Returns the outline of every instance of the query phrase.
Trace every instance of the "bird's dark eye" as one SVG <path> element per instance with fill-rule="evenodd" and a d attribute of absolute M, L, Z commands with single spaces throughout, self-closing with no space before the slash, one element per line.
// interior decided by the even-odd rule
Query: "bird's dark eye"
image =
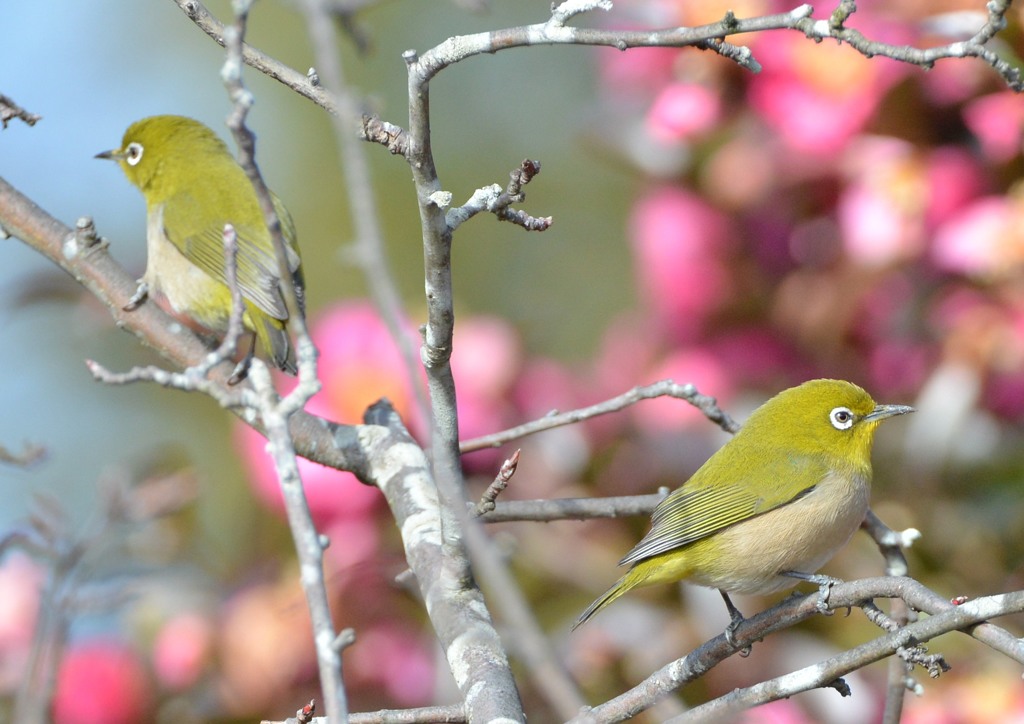
<path fill-rule="evenodd" d="M 142 158 L 144 149 L 142 145 L 136 142 L 132 142 L 128 146 L 125 152 L 125 160 L 129 165 L 134 166 L 138 164 Z"/>
<path fill-rule="evenodd" d="M 855 418 L 854 413 L 849 409 L 845 407 L 836 407 L 831 410 L 829 417 L 831 423 L 837 430 L 844 430 L 848 429 L 853 425 Z"/>

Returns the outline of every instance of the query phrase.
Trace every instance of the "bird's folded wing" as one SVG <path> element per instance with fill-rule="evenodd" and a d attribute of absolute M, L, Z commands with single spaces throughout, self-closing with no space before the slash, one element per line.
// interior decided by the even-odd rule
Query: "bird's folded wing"
<path fill-rule="evenodd" d="M 182 192 L 174 196 L 165 203 L 163 211 L 164 230 L 167 237 L 186 258 L 213 278 L 226 284 L 226 261 L 223 243 L 223 228 L 226 223 L 233 223 L 238 239 L 238 251 L 236 259 L 238 285 L 243 297 L 271 316 L 284 321 L 289 316 L 278 285 L 279 273 L 270 235 L 265 226 L 238 224 L 227 218 L 207 220 L 200 210 L 200 202 L 189 192 Z M 275 196 L 274 203 L 286 238 L 289 242 L 289 265 L 293 271 L 298 267 L 299 259 L 292 247 L 294 228 L 290 216 Z"/>
<path fill-rule="evenodd" d="M 780 456 L 772 458 L 767 456 L 744 479 L 735 479 L 736 471 L 729 466 L 718 465 L 712 470 L 701 469 L 688 481 L 659 504 L 652 515 L 652 528 L 642 540 L 620 561 L 620 565 L 631 564 L 691 543 L 735 524 L 792 502 L 811 491 L 815 485 L 794 489 L 790 482 L 795 478 L 817 482 L 825 478 L 829 469 L 824 461 L 812 456 Z"/>

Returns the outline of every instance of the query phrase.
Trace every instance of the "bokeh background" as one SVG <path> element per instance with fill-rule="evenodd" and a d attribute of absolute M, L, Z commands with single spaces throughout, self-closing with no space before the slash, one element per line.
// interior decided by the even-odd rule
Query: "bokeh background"
<path fill-rule="evenodd" d="M 432 83 L 434 146 L 442 182 L 459 202 L 481 185 L 499 182 L 526 156 L 543 162 L 523 208 L 556 221 L 543 235 L 480 217 L 458 230 L 454 257 L 458 320 L 454 363 L 464 438 L 609 397 L 664 377 L 695 383 L 739 419 L 774 392 L 814 376 L 842 377 L 865 385 L 879 401 L 915 404 L 920 412 L 882 427 L 877 445 L 874 508 L 891 527 L 918 527 L 924 538 L 909 552 L 912 573 L 945 595 L 978 595 L 1022 588 L 1021 420 L 1024 413 L 1024 199 L 1019 185 L 1024 103 L 979 61 L 943 61 L 929 72 L 783 32 L 743 37 L 765 69 L 757 76 L 703 51 L 534 48 L 479 57 L 444 72 Z M 81 361 L 93 358 L 115 369 L 156 360 L 71 282 L 17 240 L 6 240 L 0 265 L 0 337 L 8 351 L 0 384 L 0 443 L 16 451 L 25 441 L 46 446 L 47 460 L 28 469 L 0 468 L 0 530 L 21 530 L 32 511 L 45 510 L 63 538 L 84 542 L 75 588 L 130 591 L 98 607 L 61 609 L 70 626 L 52 713 L 57 722 L 236 721 L 287 716 L 316 693 L 315 670 L 288 534 L 259 439 L 206 400 L 146 386 L 107 389 L 93 382 Z M 223 133 L 228 104 L 218 73 L 224 54 L 170 2 L 23 3 L 1 11 L 0 91 L 44 118 L 32 129 L 16 121 L 0 135 L 0 173 L 67 225 L 89 214 L 119 260 L 140 274 L 144 265 L 143 200 L 112 165 L 94 161 L 137 118 L 167 111 L 194 116 Z M 310 409 L 340 421 L 357 421 L 365 404 L 387 394 L 421 431 L 397 356 L 365 296 L 369 283 L 345 257 L 352 230 L 328 120 L 322 110 L 249 70 L 261 168 L 298 223 L 325 388 Z M 567 627 L 583 607 L 618 576 L 614 563 L 646 531 L 646 520 L 504 524 L 496 532 L 568 667 L 597 703 L 719 632 L 728 620 L 716 593 L 685 586 L 628 596 L 571 637 Z M 346 681 L 355 710 L 452 701 L 451 685 L 415 597 L 393 581 L 404 568 L 397 538 L 377 492 L 310 463 L 303 472 L 318 524 L 332 539 L 328 563 L 338 622 L 356 628 L 359 642 L 345 653 Z M 523 498 L 644 493 L 681 484 L 725 437 L 678 401 L 650 401 L 617 415 L 524 440 L 521 466 L 506 496 Z M 495 1 L 477 13 L 455 3 L 396 0 L 374 4 L 356 17 L 369 48 L 344 40 L 345 74 L 373 110 L 401 126 L 406 114 L 403 49 L 425 50 L 451 35 L 543 21 L 549 4 Z M 908 721 L 1016 721 L 1024 715 L 1020 670 L 964 637 L 946 636 L 934 644 L 955 667 L 909 705 Z M 655 722 L 684 706 L 805 664 L 876 634 L 857 613 L 816 621 L 756 646 L 751 657 L 728 662 L 646 717 Z M 412 184 L 403 163 L 377 147 L 367 149 L 391 262 L 406 305 L 410 335 L 422 320 L 421 250 Z M 8 553 L 0 567 L 0 715 L 8 711 L 29 662 L 41 591 L 53 589 L 48 562 Z M 952 0 L 939 4 L 861 2 L 851 25 L 888 42 L 936 44 L 963 30 L 983 3 Z M 885 668 L 882 663 L 851 677 L 853 700 L 812 693 L 750 715 L 749 721 L 870 721 L 878 715 Z M 581 19 L 613 28 L 710 23 L 731 9 L 741 16 L 790 9 L 768 0 L 731 3 L 622 0 L 611 13 Z M 253 11 L 248 38 L 255 46 L 302 70 L 313 64 L 300 15 L 286 3 L 263 1 Z M 879 574 L 882 561 L 859 535 L 826 571 L 847 578 Z M 119 485 L 163 515 L 111 520 L 108 500 Z M 511 448 L 466 456 L 474 492 L 482 490 Z M 1000 54 L 1019 64 L 1020 16 L 996 41 Z M 532 721 L 554 718 L 524 674 L 523 692 Z M 214 15 L 230 18 L 229 2 L 210 2 Z M 751 613 L 771 599 L 740 603 Z"/>

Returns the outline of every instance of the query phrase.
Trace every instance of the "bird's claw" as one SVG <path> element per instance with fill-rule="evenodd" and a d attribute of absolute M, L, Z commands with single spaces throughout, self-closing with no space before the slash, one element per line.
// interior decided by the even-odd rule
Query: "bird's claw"
<path fill-rule="evenodd" d="M 724 632 L 727 643 L 732 647 L 738 649 L 741 657 L 746 657 L 750 655 L 752 647 L 749 645 L 740 649 L 740 645 L 735 638 L 735 633 L 738 628 L 746 619 L 733 603 L 725 591 L 719 590 L 720 593 L 727 607 L 730 617 L 730 622 Z"/>
<path fill-rule="evenodd" d="M 247 378 L 252 360 L 252 355 L 248 355 L 238 363 L 229 377 L 227 383 L 230 387 L 238 384 Z"/>
<path fill-rule="evenodd" d="M 149 285 L 143 280 L 139 280 L 138 285 L 135 292 L 125 305 L 121 308 L 125 311 L 130 312 L 135 310 L 147 299 L 149 292 Z"/>
<path fill-rule="evenodd" d="M 819 583 L 819 594 L 816 606 L 818 612 L 823 615 L 830 616 L 834 615 L 834 611 L 829 608 L 829 599 L 832 586 L 839 581 L 828 577 L 828 580 Z"/>
<path fill-rule="evenodd" d="M 749 645 L 741 648 L 735 637 L 735 633 L 738 628 L 745 620 L 742 616 L 738 617 L 734 617 L 726 628 L 724 633 L 727 643 L 732 647 L 739 650 L 739 655 L 744 658 L 750 655 L 753 646 Z"/>
<path fill-rule="evenodd" d="M 818 574 L 807 574 L 795 571 L 786 571 L 779 574 L 781 575 L 813 583 L 819 585 L 819 594 L 816 606 L 817 611 L 823 615 L 830 616 L 834 614 L 829 605 L 829 600 L 831 588 L 838 583 L 842 583 L 842 580 L 830 576 Z"/>

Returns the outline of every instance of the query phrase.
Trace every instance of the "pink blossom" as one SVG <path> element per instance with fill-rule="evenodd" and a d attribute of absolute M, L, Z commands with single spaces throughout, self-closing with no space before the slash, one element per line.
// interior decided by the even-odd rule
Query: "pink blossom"
<path fill-rule="evenodd" d="M 726 404 L 735 389 L 729 372 L 715 355 L 701 349 L 686 349 L 673 352 L 647 374 L 652 381 L 670 379 L 680 384 L 694 384 L 701 393 L 716 397 L 721 404 Z M 642 402 L 634 408 L 634 415 L 639 427 L 654 432 L 677 429 L 700 422 L 706 424 L 702 413 L 685 401 L 672 398 L 658 398 Z"/>
<path fill-rule="evenodd" d="M 867 363 L 871 389 L 876 398 L 890 397 L 894 398 L 916 392 L 925 383 L 932 368 L 933 351 L 926 345 L 905 340 L 881 341 L 869 350 Z"/>
<path fill-rule="evenodd" d="M 216 631 L 217 637 L 219 670 L 218 691 L 223 707 L 235 718 L 251 718 L 252 713 L 264 711 L 278 703 L 295 684 L 316 675 L 316 663 L 312 632 L 301 591 L 291 575 L 287 580 L 256 584 L 237 591 L 222 609 L 223 617 Z"/>
<path fill-rule="evenodd" d="M 504 396 L 511 388 L 521 367 L 523 354 L 518 334 L 512 326 L 502 318 L 494 316 L 478 315 L 466 318 L 460 318 L 455 328 L 451 364 L 459 393 L 474 397 L 485 397 L 496 398 Z"/>
<path fill-rule="evenodd" d="M 420 425 L 414 411 L 409 379 L 402 358 L 385 326 L 372 306 L 366 302 L 347 302 L 336 305 L 317 318 L 311 326 L 311 334 L 320 351 L 319 372 L 324 389 L 307 404 L 307 411 L 336 422 L 359 423 L 366 408 L 382 396 L 388 398 L 414 431 Z M 382 500 L 379 491 L 358 481 L 353 475 L 328 468 L 301 458 L 299 468 L 304 490 L 315 520 L 322 529 L 337 518 L 357 518 L 366 516 Z M 240 424 L 236 428 L 235 439 L 250 474 L 250 482 L 261 501 L 274 511 L 283 512 L 283 499 L 277 477 L 263 437 L 247 426 Z M 405 325 L 405 332 L 411 341 L 416 339 L 410 325 Z"/>
<path fill-rule="evenodd" d="M 147 720 L 153 698 L 152 687 L 140 657 L 129 647 L 117 641 L 100 639 L 71 645 L 65 652 L 59 667 L 53 703 L 53 719 L 56 724 L 130 724 Z"/>
<path fill-rule="evenodd" d="M 1019 423 L 1024 415 L 1024 373 L 1006 371 L 993 374 L 987 382 L 985 391 L 986 407 L 1004 419 Z"/>
<path fill-rule="evenodd" d="M 514 392 L 514 398 L 517 407 L 522 413 L 531 418 L 543 416 L 552 410 L 566 411 L 579 406 L 581 382 L 578 375 L 561 363 L 554 360 L 540 358 L 530 360 L 517 380 Z"/>
<path fill-rule="evenodd" d="M 926 73 L 919 73 L 916 78 L 923 88 L 928 100 L 939 106 L 951 106 L 965 101 L 987 85 L 991 81 L 990 70 L 985 64 L 957 62 L 939 62 Z"/>
<path fill-rule="evenodd" d="M 766 33 L 755 39 L 754 52 L 764 67 L 764 72 L 752 79 L 749 86 L 750 104 L 778 134 L 789 147 L 800 153 L 832 154 L 841 150 L 846 143 L 862 130 L 875 111 L 888 88 L 907 72 L 897 64 L 882 58 L 866 59 L 851 48 L 828 43 L 808 43 L 805 37 L 786 33 Z"/>
<path fill-rule="evenodd" d="M 788 699 L 780 699 L 748 710 L 737 720 L 737 724 L 811 724 L 812 721 L 798 704 Z"/>
<path fill-rule="evenodd" d="M 423 423 L 415 417 L 412 392 L 408 373 L 396 343 L 373 306 L 366 301 L 351 301 L 335 305 L 320 315 L 311 326 L 311 335 L 320 352 L 319 372 L 331 419 L 345 423 L 360 423 L 366 407 L 385 396 L 413 430 Z M 415 351 L 419 349 L 418 337 L 412 326 L 405 321 L 403 331 Z"/>
<path fill-rule="evenodd" d="M 992 196 L 979 199 L 951 218 L 936 231 L 931 253 L 939 268 L 971 276 L 1000 276 L 1024 262 L 1024 235 L 1020 210 L 1016 209 L 1011 199 L 1001 196 Z"/>
<path fill-rule="evenodd" d="M 987 185 L 984 174 L 977 160 L 963 149 L 951 146 L 936 148 L 927 159 L 926 177 L 928 189 L 928 202 L 925 216 L 928 227 L 933 228 L 945 222 L 969 202 L 983 193 Z"/>
<path fill-rule="evenodd" d="M 334 516 L 320 531 L 331 543 L 324 552 L 325 570 L 337 575 L 333 580 L 343 585 L 350 582 L 346 575 L 361 563 L 374 560 L 380 551 L 380 521 L 372 516 L 358 517 L 350 516 Z M 375 500 L 379 500 L 380 496 L 375 496 Z"/>
<path fill-rule="evenodd" d="M 634 48 L 626 52 L 611 53 L 604 51 L 598 54 L 600 72 L 603 84 L 607 86 L 615 93 L 652 92 L 671 81 L 672 69 L 680 54 L 679 49 L 667 48 Z"/>
<path fill-rule="evenodd" d="M 383 497 L 377 489 L 362 483 L 350 473 L 335 470 L 300 457 L 298 465 L 305 495 L 315 522 L 320 529 L 328 527 L 336 520 L 367 517 L 381 502 Z M 235 443 L 249 474 L 248 480 L 258 498 L 267 508 L 284 517 L 284 502 L 279 480 L 264 437 L 245 424 L 239 423 L 235 427 Z M 310 413 L 331 419 L 332 413 L 324 394 L 320 392 L 306 407 Z"/>
<path fill-rule="evenodd" d="M 435 688 L 435 669 L 434 658 L 416 634 L 393 625 L 362 629 L 357 633 L 357 641 L 346 653 L 346 677 L 351 676 L 362 686 L 380 686 L 399 705 L 406 707 L 425 705 L 432 700 Z"/>
<path fill-rule="evenodd" d="M 673 83 L 661 89 L 648 113 L 646 121 L 648 130 L 655 139 L 665 143 L 676 142 L 706 133 L 714 128 L 721 119 L 721 102 L 718 94 L 702 84 L 684 83 Z"/>
<path fill-rule="evenodd" d="M 0 566 L 0 692 L 13 692 L 22 680 L 30 652 L 38 614 L 40 593 L 46 573 L 39 565 L 21 553 L 13 553 L 5 558 Z"/>
<path fill-rule="evenodd" d="M 732 246 L 731 231 L 725 217 L 698 197 L 682 189 L 666 187 L 652 192 L 636 204 L 631 217 L 630 234 L 636 259 L 637 283 L 662 326 L 678 340 L 692 340 L 702 327 L 708 316 L 728 299 L 732 290 L 732 280 L 723 258 Z"/>
<path fill-rule="evenodd" d="M 1007 91 L 980 97 L 969 102 L 962 111 L 965 123 L 978 139 L 984 153 L 992 160 L 998 163 L 1008 162 L 1021 152 L 1024 126 L 1024 100 L 1015 92 Z"/>
<path fill-rule="evenodd" d="M 516 419 L 511 403 L 512 388 L 523 363 L 523 353 L 518 335 L 508 323 L 497 317 L 477 316 L 459 320 L 455 328 L 451 364 L 456 383 L 460 438 L 467 439 L 498 431 L 512 425 Z M 501 450 L 489 449 L 473 453 L 465 460 L 472 468 L 491 468 L 502 455 Z"/>
<path fill-rule="evenodd" d="M 901 206 L 899 196 L 893 193 L 891 188 L 882 184 L 854 183 L 845 188 L 839 200 L 837 211 L 845 249 L 849 257 L 860 265 L 870 267 L 881 267 L 912 258 L 919 253 L 923 245 L 921 221 L 916 209 Z"/>
<path fill-rule="evenodd" d="M 728 330 L 707 343 L 705 349 L 727 369 L 734 384 L 765 389 L 782 389 L 794 378 L 810 378 L 811 369 L 802 369 L 805 365 L 779 332 L 770 328 L 750 326 Z"/>
<path fill-rule="evenodd" d="M 212 624 L 203 616 L 194 612 L 186 612 L 174 616 L 163 625 L 157 635 L 153 645 L 153 665 L 157 678 L 162 686 L 173 691 L 186 690 L 197 682 L 210 658 L 214 636 Z"/>
<path fill-rule="evenodd" d="M 883 267 L 918 257 L 924 246 L 924 226 L 923 217 L 928 197 L 925 167 L 910 143 L 890 137 L 866 136 L 852 142 L 843 163 L 851 180 L 843 190 L 838 202 L 837 214 L 847 256 L 859 265 L 869 267 Z"/>

